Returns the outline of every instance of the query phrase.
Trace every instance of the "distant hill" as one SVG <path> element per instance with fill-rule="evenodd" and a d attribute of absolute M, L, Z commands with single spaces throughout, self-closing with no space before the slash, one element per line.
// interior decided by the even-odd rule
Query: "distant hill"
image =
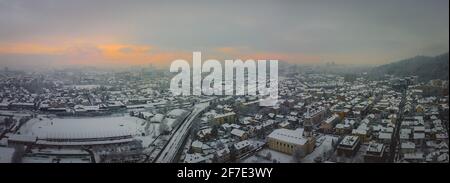
<path fill-rule="evenodd" d="M 370 72 L 372 76 L 384 76 L 385 74 L 389 74 L 399 76 L 409 76 L 414 75 L 419 76 L 420 81 L 427 81 L 433 79 L 440 79 L 449 80 L 449 52 L 441 55 L 433 57 L 422 56 L 418 56 L 400 61 L 388 64 L 383 65 L 373 68 Z"/>

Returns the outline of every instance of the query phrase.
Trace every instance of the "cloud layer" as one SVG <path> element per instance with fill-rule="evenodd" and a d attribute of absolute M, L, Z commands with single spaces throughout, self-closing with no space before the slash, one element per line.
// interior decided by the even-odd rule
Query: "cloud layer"
<path fill-rule="evenodd" d="M 36 0 L 0 0 L 0 66 L 12 65 L 16 62 L 33 63 L 39 60 L 56 60 L 52 64 L 57 65 L 80 64 L 104 66 L 118 66 L 151 64 L 166 65 L 177 58 L 190 59 L 193 51 L 200 51 L 210 58 L 223 59 L 228 58 L 279 59 L 294 63 L 315 63 L 332 62 L 344 64 L 366 64 L 377 65 L 417 55 L 434 55 L 449 51 L 449 17 L 448 0 L 382 0 L 378 1 L 366 0 L 318 0 L 286 1 L 250 0 L 237 3 L 223 0 L 215 1 L 146 1 L 134 0 L 128 1 L 112 0 L 107 2 L 99 0 Z"/>

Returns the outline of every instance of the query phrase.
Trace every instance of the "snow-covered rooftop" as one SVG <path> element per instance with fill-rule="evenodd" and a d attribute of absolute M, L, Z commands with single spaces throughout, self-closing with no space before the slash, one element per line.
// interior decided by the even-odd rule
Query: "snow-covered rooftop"
<path fill-rule="evenodd" d="M 392 133 L 382 133 L 384 132 L 380 133 L 379 134 L 378 138 L 381 139 L 387 140 L 391 139 L 392 135 Z"/>
<path fill-rule="evenodd" d="M 14 135 L 10 135 L 8 138 L 9 141 L 23 142 L 30 143 L 34 143 L 36 141 L 37 137 L 32 135 L 16 134 L 12 134 Z"/>
<path fill-rule="evenodd" d="M 338 115 L 334 115 L 330 117 L 324 121 L 325 123 L 329 124 L 335 121 L 335 119 L 336 121 L 339 116 Z"/>
<path fill-rule="evenodd" d="M 207 160 L 208 159 L 202 156 L 200 155 L 202 154 L 196 153 L 194 154 L 186 154 L 186 156 L 184 160 L 184 163 L 198 163 L 203 162 Z"/>
<path fill-rule="evenodd" d="M 141 125 L 147 121 L 134 117 L 94 117 L 92 118 L 56 118 L 52 119 L 48 118 L 35 118 L 31 120 L 19 130 L 23 135 L 28 135 L 37 136 L 38 139 L 74 139 L 97 138 L 101 138 L 119 136 L 123 136 L 141 134 L 144 130 L 145 125 Z"/>
<path fill-rule="evenodd" d="M 383 148 L 384 145 L 380 143 L 371 142 L 368 146 L 367 149 L 368 152 L 375 152 L 379 153 L 382 152 Z"/>
<path fill-rule="evenodd" d="M 412 142 L 403 142 L 405 143 L 401 143 L 401 149 L 415 149 L 415 144 Z"/>
<path fill-rule="evenodd" d="M 340 143 L 340 145 L 349 146 L 350 146 L 350 147 L 355 145 L 358 141 L 359 137 L 358 136 L 354 136 L 348 135 L 349 136 L 345 136 L 343 140 Z"/>
<path fill-rule="evenodd" d="M 174 109 L 170 111 L 167 115 L 175 118 L 180 116 L 187 112 L 186 110 L 180 109 Z"/>
<path fill-rule="evenodd" d="M 161 123 L 163 121 L 164 115 L 162 114 L 155 114 L 150 120 L 150 122 Z"/>
<path fill-rule="evenodd" d="M 304 145 L 307 141 L 308 140 L 303 137 L 303 128 L 299 128 L 295 130 L 283 129 L 277 129 L 272 132 L 268 137 L 274 139 L 288 143 L 294 144 L 297 145 Z"/>
<path fill-rule="evenodd" d="M 413 139 L 424 139 L 425 137 L 425 133 L 414 133 Z"/>
<path fill-rule="evenodd" d="M 193 142 L 191 146 L 195 148 L 200 148 L 201 149 L 203 145 L 203 143 L 197 140 Z"/>
<path fill-rule="evenodd" d="M 215 118 L 220 118 L 224 117 L 231 116 L 235 115 L 237 113 L 231 112 L 227 112 L 229 113 L 219 114 L 214 117 Z"/>
<path fill-rule="evenodd" d="M 242 141 L 235 144 L 234 145 L 235 149 L 238 150 L 239 150 L 251 145 L 251 142 L 247 140 Z"/>
<path fill-rule="evenodd" d="M 242 130 L 238 129 L 233 129 L 231 132 L 231 134 L 239 137 L 242 137 L 246 132 Z"/>

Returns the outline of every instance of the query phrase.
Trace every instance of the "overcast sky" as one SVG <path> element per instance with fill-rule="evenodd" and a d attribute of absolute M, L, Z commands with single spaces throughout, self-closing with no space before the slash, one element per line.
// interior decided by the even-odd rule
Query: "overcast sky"
<path fill-rule="evenodd" d="M 227 59 L 279 59 L 294 63 L 317 63 L 334 62 L 340 64 L 363 64 L 378 65 L 418 55 L 427 55 L 432 56 L 449 51 L 449 0 L 348 0 L 270 1 L 260 0 L 239 2 L 226 0 L 220 1 L 191 1 L 165 2 L 161 1 L 83 0 L 0 0 L 0 66 L 21 66 L 49 64 L 56 65 L 117 65 L 166 64 L 178 58 L 191 59 L 193 51 L 202 51 L 204 58 Z"/>

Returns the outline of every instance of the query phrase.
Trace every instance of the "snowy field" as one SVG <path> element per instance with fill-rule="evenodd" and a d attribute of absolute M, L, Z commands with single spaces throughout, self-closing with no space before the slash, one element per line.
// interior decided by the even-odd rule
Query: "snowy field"
<path fill-rule="evenodd" d="M 19 129 L 20 134 L 27 134 L 36 136 L 41 139 L 50 138 L 61 138 L 65 139 L 82 138 L 98 138 L 114 136 L 131 135 L 135 136 L 138 135 L 147 134 L 150 136 L 154 136 L 155 130 L 159 128 L 151 126 L 147 127 L 147 122 L 144 120 L 139 118 L 126 116 L 120 117 L 104 117 L 82 118 L 43 118 L 41 117 L 32 119 Z"/>
<path fill-rule="evenodd" d="M 292 156 L 292 155 L 287 154 L 273 150 L 268 148 L 265 148 L 257 152 L 257 155 L 254 155 L 244 159 L 244 160 L 240 161 L 243 163 L 275 163 L 273 162 L 280 163 L 293 163 L 295 162 Z M 269 153 L 270 161 L 267 157 Z"/>

